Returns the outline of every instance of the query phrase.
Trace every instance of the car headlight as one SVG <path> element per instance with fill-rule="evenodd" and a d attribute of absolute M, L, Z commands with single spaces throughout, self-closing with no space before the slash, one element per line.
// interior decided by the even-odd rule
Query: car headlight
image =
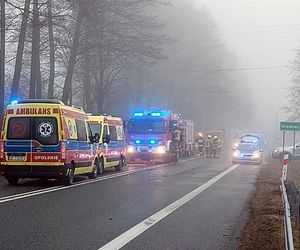
<path fill-rule="evenodd" d="M 235 151 L 233 154 L 234 157 L 239 157 L 240 156 L 240 152 L 239 151 Z"/>
<path fill-rule="evenodd" d="M 257 159 L 260 158 L 260 153 L 256 151 L 256 152 L 253 153 L 253 158 Z"/>
<path fill-rule="evenodd" d="M 165 154 L 166 152 L 166 147 L 164 146 L 157 146 L 159 147 L 155 148 L 154 152 L 158 154 Z"/>
<path fill-rule="evenodd" d="M 127 149 L 127 153 L 132 153 L 136 152 L 136 148 L 133 146 L 128 146 Z"/>
<path fill-rule="evenodd" d="M 278 149 L 276 149 L 272 152 L 277 153 L 278 151 Z"/>

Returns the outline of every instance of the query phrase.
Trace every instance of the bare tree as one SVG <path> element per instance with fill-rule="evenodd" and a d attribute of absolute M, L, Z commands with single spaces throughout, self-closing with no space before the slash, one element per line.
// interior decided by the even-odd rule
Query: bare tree
<path fill-rule="evenodd" d="M 39 4 L 38 0 L 33 0 L 33 9 L 32 30 L 32 40 L 31 61 L 31 68 L 30 81 L 29 98 L 36 98 L 37 96 L 40 98 L 41 89 L 40 62 L 40 29 L 39 8 Z"/>
<path fill-rule="evenodd" d="M 289 105 L 283 108 L 289 115 L 291 120 L 295 120 L 299 121 L 300 119 L 300 48 L 296 49 L 296 53 L 289 66 L 291 74 L 292 80 L 292 85 L 289 89 L 288 97 Z"/>
<path fill-rule="evenodd" d="M 50 72 L 49 77 L 48 94 L 48 98 L 52 99 L 54 95 L 54 91 L 55 71 L 55 45 L 54 41 L 53 24 L 52 4 L 52 0 L 47 0 L 48 18 L 47 16 L 48 24 L 49 44 L 49 60 Z"/>
<path fill-rule="evenodd" d="M 4 94 L 5 88 L 5 42 L 6 34 L 5 29 L 6 27 L 5 22 L 6 18 L 5 7 L 5 0 L 1 0 L 0 5 L 0 23 L 1 21 L 0 28 L 0 54 L 0 125 L 2 125 L 2 123 L 4 112 L 4 102 L 5 98 Z"/>
<path fill-rule="evenodd" d="M 22 68 L 23 60 L 23 56 L 25 43 L 27 27 L 28 19 L 29 18 L 30 4 L 31 0 L 25 0 L 24 9 L 24 10 L 22 14 L 21 28 L 20 29 L 18 45 L 16 57 L 14 74 L 13 79 L 11 91 L 11 99 L 15 99 L 18 95 L 20 80 Z"/>
<path fill-rule="evenodd" d="M 83 3 L 79 0 L 78 5 L 78 12 L 76 20 L 74 34 L 68 62 L 66 75 L 63 89 L 62 100 L 63 102 L 68 103 L 71 98 L 72 88 L 72 80 L 73 78 L 76 61 L 78 55 L 78 51 L 80 44 L 81 29 L 83 21 Z"/>

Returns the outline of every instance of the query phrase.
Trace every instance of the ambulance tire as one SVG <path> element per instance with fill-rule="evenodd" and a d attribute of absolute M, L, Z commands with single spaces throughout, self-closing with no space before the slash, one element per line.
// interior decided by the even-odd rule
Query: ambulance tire
<path fill-rule="evenodd" d="M 96 158 L 93 165 L 93 169 L 92 172 L 89 176 L 90 179 L 94 179 L 97 178 L 98 174 L 99 166 L 98 160 Z"/>
<path fill-rule="evenodd" d="M 104 162 L 103 158 L 100 158 L 99 162 L 98 163 L 98 175 L 102 175 L 104 172 Z"/>
<path fill-rule="evenodd" d="M 65 177 L 64 182 L 65 185 L 69 186 L 73 185 L 74 181 L 74 176 L 75 168 L 73 164 L 72 165 L 69 170 L 68 173 L 69 174 Z"/>
<path fill-rule="evenodd" d="M 125 159 L 125 157 L 121 156 L 121 159 L 119 161 L 119 165 L 115 167 L 116 171 L 120 171 L 119 172 L 123 171 L 125 166 L 126 166 Z"/>
<path fill-rule="evenodd" d="M 17 176 L 6 176 L 6 179 L 10 186 L 11 185 L 13 186 L 18 185 L 19 177 Z"/>

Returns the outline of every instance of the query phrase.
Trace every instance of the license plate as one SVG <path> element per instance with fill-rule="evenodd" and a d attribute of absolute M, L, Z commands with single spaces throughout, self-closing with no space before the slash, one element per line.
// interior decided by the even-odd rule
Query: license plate
<path fill-rule="evenodd" d="M 140 147 L 140 152 L 148 152 L 149 151 L 148 147 Z"/>
<path fill-rule="evenodd" d="M 27 156 L 18 156 L 10 155 L 12 156 L 8 156 L 8 160 L 11 161 L 25 161 L 26 157 Z"/>

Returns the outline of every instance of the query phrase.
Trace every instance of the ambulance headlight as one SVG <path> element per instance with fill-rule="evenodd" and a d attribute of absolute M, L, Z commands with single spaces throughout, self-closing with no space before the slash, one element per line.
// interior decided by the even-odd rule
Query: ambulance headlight
<path fill-rule="evenodd" d="M 136 148 L 133 146 L 131 145 L 127 147 L 127 153 L 132 153 L 136 152 Z"/>
<path fill-rule="evenodd" d="M 154 152 L 158 154 L 165 154 L 166 152 L 166 147 L 164 146 L 157 146 L 159 147 L 155 148 Z"/>

